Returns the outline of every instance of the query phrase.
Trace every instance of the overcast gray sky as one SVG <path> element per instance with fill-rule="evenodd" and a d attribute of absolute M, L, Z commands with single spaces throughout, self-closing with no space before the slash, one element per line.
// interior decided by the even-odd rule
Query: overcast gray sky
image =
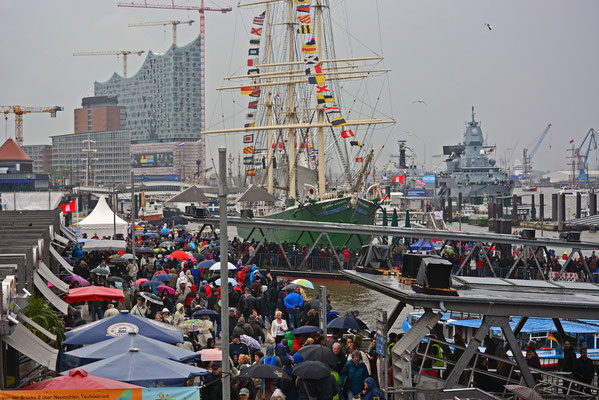
<path fill-rule="evenodd" d="M 499 1 L 477 0 L 332 0 L 334 17 L 339 18 L 336 35 L 337 56 L 369 56 L 382 51 L 386 67 L 394 69 L 389 75 L 391 98 L 381 107 L 398 121 L 390 137 L 386 132 L 373 142 L 380 146 L 387 140 L 377 165 L 386 165 L 397 139 L 407 138 L 423 159 L 425 154 L 430 166 L 442 160 L 430 156 L 441 153 L 441 145 L 460 142 L 471 105 L 476 105 L 477 116 L 490 143 L 497 145 L 497 159 L 515 150 L 512 160 L 520 157 L 523 146 L 530 144 L 550 122 L 554 126 L 533 162 L 536 169 L 566 169 L 566 149 L 571 138 L 580 141 L 591 127 L 599 129 L 599 2 L 595 0 L 509 0 Z M 164 52 L 171 43 L 171 28 L 127 28 L 128 23 L 175 19 L 200 19 L 193 11 L 178 11 L 117 8 L 117 0 L 15 1 L 0 1 L 1 24 L 0 105 L 64 106 L 66 110 L 53 119 L 46 115 L 25 115 L 24 132 L 26 144 L 51 143 L 49 135 L 73 132 L 73 109 L 80 106 L 81 97 L 93 95 L 93 82 L 107 80 L 114 71 L 122 72 L 122 62 L 115 57 L 72 57 L 73 51 L 116 50 L 125 49 Z M 214 89 L 222 84 L 224 74 L 242 69 L 247 47 L 247 29 L 257 9 L 239 12 L 232 0 L 207 1 L 207 5 L 233 6 L 232 14 L 207 13 L 207 123 L 216 126 L 224 107 Z M 179 27 L 179 45 L 187 44 L 200 33 L 197 24 Z M 129 75 L 133 75 L 142 63 L 143 57 L 130 56 Z M 228 138 L 226 143 L 235 155 L 239 150 L 241 141 Z M 209 150 L 213 151 L 226 139 L 217 137 L 209 139 Z M 349 41 L 339 29 L 348 25 L 356 39 Z M 8 116 L 9 135 L 14 131 L 13 116 Z M 199 4 L 199 0 L 179 0 L 176 4 Z M 0 138 L 4 140 L 6 127 L 2 125 Z M 426 101 L 427 105 L 412 103 L 419 99 Z M 490 23 L 494 28 L 490 32 L 484 23 Z M 599 155 L 590 157 L 594 166 Z M 419 137 L 407 137 L 406 130 Z"/>

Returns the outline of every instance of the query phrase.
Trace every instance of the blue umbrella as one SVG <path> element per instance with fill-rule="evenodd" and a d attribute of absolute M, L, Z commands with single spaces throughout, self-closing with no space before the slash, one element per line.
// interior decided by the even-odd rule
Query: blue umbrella
<path fill-rule="evenodd" d="M 184 242 L 186 241 L 182 238 L 177 238 L 173 240 L 175 241 L 173 242 L 180 243 Z"/>
<path fill-rule="evenodd" d="M 125 311 L 117 315 L 78 327 L 70 331 L 65 333 L 66 339 L 63 343 L 66 344 L 79 345 L 92 344 L 107 340 L 111 338 L 128 334 L 131 331 L 135 331 L 141 335 L 167 343 L 183 343 L 183 338 L 182 331 L 177 327 L 165 323 L 161 323 L 147 318 L 143 318 L 133 315 Z"/>
<path fill-rule="evenodd" d="M 74 350 L 65 353 L 64 363 L 67 368 L 74 368 L 114 356 L 124 354 L 131 348 L 137 348 L 139 351 L 175 361 L 184 362 L 192 362 L 201 359 L 200 354 L 150 338 L 139 335 L 134 332 L 128 334 Z"/>
<path fill-rule="evenodd" d="M 196 266 L 200 269 L 206 269 L 211 267 L 215 262 L 214 260 L 206 260 L 202 261 Z"/>
<path fill-rule="evenodd" d="M 184 386 L 185 382 L 192 377 L 199 376 L 208 375 L 209 371 L 171 360 L 143 352 L 138 351 L 133 348 L 123 354 L 117 355 L 85 365 L 85 370 L 91 375 L 122 381 L 146 387 L 163 387 Z M 69 374 L 69 370 L 61 373 L 63 375 Z"/>
<path fill-rule="evenodd" d="M 228 278 L 228 282 L 234 286 L 237 286 L 237 282 L 236 280 L 232 278 Z M 221 286 L 221 280 L 220 278 L 215 281 L 216 286 Z"/>
<path fill-rule="evenodd" d="M 168 235 L 171 231 L 171 230 L 167 228 L 164 228 L 159 231 L 160 236 L 161 235 Z"/>
<path fill-rule="evenodd" d="M 146 282 L 142 283 L 141 287 L 146 287 L 159 286 L 163 284 L 163 282 L 158 280 L 153 280 Z"/>
<path fill-rule="evenodd" d="M 146 232 L 145 235 L 147 237 L 154 238 L 158 238 L 161 237 L 157 234 L 153 232 Z"/>
<path fill-rule="evenodd" d="M 306 325 L 295 329 L 291 332 L 294 336 L 313 333 L 321 331 L 322 330 L 318 327 L 310 325 Z"/>
<path fill-rule="evenodd" d="M 201 310 L 196 311 L 191 315 L 194 317 L 202 316 L 203 315 L 214 316 L 219 315 L 219 313 L 213 310 L 207 309 L 203 309 Z"/>
<path fill-rule="evenodd" d="M 152 279 L 152 281 L 168 282 L 172 280 L 173 279 L 170 275 L 166 274 L 156 274 Z"/>

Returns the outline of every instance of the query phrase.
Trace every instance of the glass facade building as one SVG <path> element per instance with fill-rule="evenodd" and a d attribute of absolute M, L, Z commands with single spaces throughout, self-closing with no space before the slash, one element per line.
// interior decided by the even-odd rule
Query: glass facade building
<path fill-rule="evenodd" d="M 95 82 L 94 88 L 96 96 L 117 96 L 119 106 L 126 106 L 126 121 L 121 128 L 131 131 L 131 143 L 147 143 L 189 141 L 197 141 L 201 139 L 202 120 L 201 122 L 201 70 L 200 41 L 199 37 L 186 46 L 178 47 L 173 45 L 166 53 L 160 55 L 150 51 L 139 71 L 131 77 L 124 78 L 115 73 L 107 82 Z"/>

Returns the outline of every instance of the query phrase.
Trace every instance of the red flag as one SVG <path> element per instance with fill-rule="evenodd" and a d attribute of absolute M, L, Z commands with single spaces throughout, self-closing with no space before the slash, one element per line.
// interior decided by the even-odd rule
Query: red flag
<path fill-rule="evenodd" d="M 353 137 L 354 135 L 353 131 L 351 130 L 343 130 L 341 131 L 341 135 L 344 139 L 345 138 Z"/>
<path fill-rule="evenodd" d="M 572 138 L 569 142 L 570 144 L 574 143 L 574 141 Z"/>
<path fill-rule="evenodd" d="M 362 157 L 356 157 L 355 162 L 363 163 L 364 162 L 364 158 Z"/>
<path fill-rule="evenodd" d="M 76 210 L 76 202 L 77 200 L 76 199 L 66 204 L 61 204 L 60 206 L 63 213 L 68 213 L 75 212 Z"/>
<path fill-rule="evenodd" d="M 262 28 L 251 28 L 251 33 L 249 34 L 255 35 L 253 34 L 260 36 L 261 36 L 261 32 Z"/>
<path fill-rule="evenodd" d="M 403 184 L 404 182 L 404 175 L 396 175 L 398 176 L 394 176 L 392 180 L 394 183 L 398 183 Z"/>
<path fill-rule="evenodd" d="M 325 92 L 329 92 L 329 90 L 328 85 L 325 85 L 321 86 L 317 85 L 316 87 L 317 93 Z"/>

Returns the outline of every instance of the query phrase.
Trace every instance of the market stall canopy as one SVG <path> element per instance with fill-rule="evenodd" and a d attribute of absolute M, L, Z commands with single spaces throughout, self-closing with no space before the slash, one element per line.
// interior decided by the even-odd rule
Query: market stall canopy
<path fill-rule="evenodd" d="M 115 380 L 89 375 L 85 369 L 73 369 L 66 375 L 53 378 L 38 382 L 23 388 L 22 390 L 70 390 L 91 389 L 126 389 L 141 388 L 141 386 L 134 385 Z"/>
<path fill-rule="evenodd" d="M 2 341 L 15 349 L 20 353 L 30 358 L 39 364 L 53 371 L 56 371 L 56 364 L 58 356 L 58 350 L 48 345 L 34 334 L 22 324 L 17 324 L 14 331 L 11 335 L 2 336 Z"/>
<path fill-rule="evenodd" d="M 128 226 L 128 223 L 116 215 L 107 204 L 105 196 L 102 195 L 98 200 L 97 204 L 93 211 L 84 219 L 77 224 L 81 229 L 81 234 L 86 233 L 89 238 L 96 234 L 100 237 L 108 236 L 112 236 L 116 227 L 116 233 L 126 235 Z"/>
<path fill-rule="evenodd" d="M 138 349 L 131 348 L 126 353 L 107 358 L 103 360 L 92 363 L 86 365 L 85 368 L 89 373 L 109 379 L 119 379 L 125 382 L 136 384 L 146 387 L 158 387 L 183 386 L 190 377 L 208 375 L 209 371 L 204 369 L 173 361 L 146 353 L 138 351 Z M 70 371 L 61 373 L 67 375 Z"/>
<path fill-rule="evenodd" d="M 83 247 L 83 251 L 89 252 L 94 251 L 99 251 L 103 250 L 112 251 L 125 251 L 127 248 L 127 243 L 123 240 L 91 240 L 84 243 Z"/>
<path fill-rule="evenodd" d="M 201 203 L 208 202 L 209 198 L 205 195 L 201 189 L 196 186 L 192 186 L 175 196 L 168 200 L 166 203 L 176 203 L 178 202 L 183 203 Z"/>
<path fill-rule="evenodd" d="M 134 332 L 130 332 L 129 334 L 114 338 L 67 352 L 64 355 L 64 363 L 67 368 L 73 368 L 125 353 L 131 348 L 137 348 L 141 352 L 147 353 L 156 356 L 184 363 L 201 360 L 200 354 L 192 351 L 140 335 Z"/>
<path fill-rule="evenodd" d="M 168 324 L 155 321 L 147 318 L 143 318 L 133 315 L 126 311 L 123 311 L 117 315 L 90 323 L 74 329 L 65 333 L 66 340 L 62 343 L 76 345 L 93 344 L 116 337 L 128 334 L 130 332 L 136 332 L 140 335 L 171 344 L 179 343 L 183 343 L 183 338 L 182 331 L 177 327 Z"/>
<path fill-rule="evenodd" d="M 263 189 L 251 184 L 248 188 L 236 201 L 239 202 L 258 202 L 262 201 L 269 202 L 276 202 L 280 199 L 269 193 Z"/>

